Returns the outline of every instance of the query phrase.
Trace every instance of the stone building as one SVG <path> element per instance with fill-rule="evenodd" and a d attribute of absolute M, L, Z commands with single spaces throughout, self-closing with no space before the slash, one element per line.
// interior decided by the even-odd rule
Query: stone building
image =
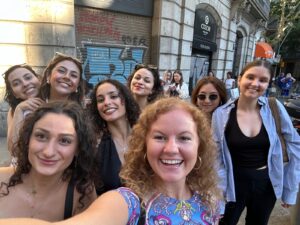
<path fill-rule="evenodd" d="M 2 73 L 11 65 L 27 62 L 41 73 L 47 62 L 57 51 L 76 56 L 82 60 L 84 69 L 84 78 L 90 83 L 95 84 L 101 79 L 109 77 L 125 82 L 136 63 L 148 63 L 157 65 L 161 74 L 167 69 L 182 69 L 185 83 L 189 83 L 190 91 L 197 81 L 211 70 L 215 73 L 218 78 L 223 79 L 227 71 L 233 71 L 236 76 L 245 64 L 254 58 L 256 43 L 260 41 L 268 19 L 270 4 L 270 0 L 121 0 L 96 1 L 92 0 L 9 0 L 2 4 L 0 11 L 0 72 Z M 5 135 L 7 105 L 2 102 L 0 108 L 0 135 Z M 1 76 L 0 81 L 0 98 L 3 99 L 4 83 Z"/>

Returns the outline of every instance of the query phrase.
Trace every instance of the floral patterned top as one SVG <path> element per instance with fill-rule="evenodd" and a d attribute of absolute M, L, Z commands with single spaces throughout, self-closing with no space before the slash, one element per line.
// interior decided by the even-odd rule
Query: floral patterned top
<path fill-rule="evenodd" d="M 178 200 L 174 198 L 171 198 L 162 194 L 155 194 L 148 202 L 145 211 L 146 212 L 145 219 L 145 225 L 154 225 L 158 224 L 163 225 L 170 225 L 174 224 L 179 225 L 213 225 L 218 223 L 219 215 L 219 209 L 212 214 L 210 209 L 204 204 L 202 198 L 196 191 L 189 200 Z M 116 190 L 123 196 L 126 201 L 128 205 L 128 220 L 127 225 L 137 225 L 140 215 L 140 201 L 138 197 L 132 190 L 127 188 L 121 187 Z"/>

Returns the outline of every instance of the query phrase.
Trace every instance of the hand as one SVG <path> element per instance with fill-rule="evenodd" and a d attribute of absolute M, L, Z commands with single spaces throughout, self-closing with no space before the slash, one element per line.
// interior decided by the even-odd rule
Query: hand
<path fill-rule="evenodd" d="M 291 205 L 284 202 L 281 203 L 283 204 L 281 204 L 283 208 L 289 208 Z"/>
<path fill-rule="evenodd" d="M 30 98 L 20 103 L 17 107 L 18 108 L 22 110 L 23 111 L 29 110 L 32 111 L 36 110 L 37 108 L 41 106 L 44 102 L 42 99 L 38 98 Z"/>

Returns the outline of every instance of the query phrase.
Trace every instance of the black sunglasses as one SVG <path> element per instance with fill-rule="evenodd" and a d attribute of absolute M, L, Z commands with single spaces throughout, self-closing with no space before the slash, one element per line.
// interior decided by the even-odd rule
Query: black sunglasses
<path fill-rule="evenodd" d="M 138 70 L 142 68 L 150 69 L 157 70 L 158 69 L 157 66 L 151 64 L 145 65 L 147 64 L 136 64 L 135 66 L 135 70 Z"/>
<path fill-rule="evenodd" d="M 209 94 L 211 95 L 207 94 L 201 94 L 197 95 L 197 98 L 202 101 L 204 101 L 206 98 L 207 96 L 209 100 L 212 101 L 216 101 L 214 100 L 218 99 L 218 95 L 216 94 Z"/>

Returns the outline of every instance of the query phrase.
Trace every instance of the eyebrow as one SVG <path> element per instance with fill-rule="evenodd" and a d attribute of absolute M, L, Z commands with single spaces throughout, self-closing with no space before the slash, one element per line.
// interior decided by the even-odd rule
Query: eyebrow
<path fill-rule="evenodd" d="M 108 95 L 116 93 L 117 95 L 118 93 L 118 91 L 111 91 L 109 92 L 108 92 L 104 94 L 102 94 L 102 93 L 97 95 L 97 97 L 100 96 Z"/>
<path fill-rule="evenodd" d="M 44 132 L 48 134 L 51 132 L 47 130 L 46 129 L 37 127 L 38 128 L 36 128 L 32 131 L 40 131 Z M 58 135 L 62 136 L 66 136 L 75 137 L 76 135 L 76 131 L 75 134 L 69 133 L 61 133 Z"/>
<path fill-rule="evenodd" d="M 71 70 L 64 66 L 62 65 L 60 65 L 54 68 L 61 68 L 61 67 L 65 69 L 66 70 L 70 70 L 71 72 L 75 72 L 75 73 L 79 74 L 81 73 L 75 70 Z"/>

